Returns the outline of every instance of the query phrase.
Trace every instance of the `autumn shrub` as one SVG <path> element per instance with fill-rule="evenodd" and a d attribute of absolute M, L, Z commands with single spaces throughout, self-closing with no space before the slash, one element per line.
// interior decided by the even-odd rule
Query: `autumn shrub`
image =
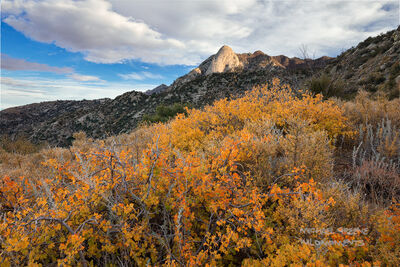
<path fill-rule="evenodd" d="M 240 133 L 249 136 L 247 141 L 241 147 L 244 156 L 240 159 L 243 170 L 251 169 L 251 173 L 262 186 L 267 185 L 277 177 L 285 174 L 295 167 L 306 166 L 310 175 L 319 181 L 325 180 L 331 175 L 332 165 L 332 149 L 331 144 L 336 136 L 349 134 L 347 123 L 342 110 L 331 100 L 324 101 L 321 95 L 313 96 L 305 92 L 299 96 L 288 87 L 280 85 L 278 80 L 271 85 L 256 88 L 241 98 L 229 101 L 225 99 L 216 102 L 213 106 L 209 106 L 202 110 L 188 110 L 188 117 L 179 117 L 170 124 L 171 130 L 175 133 L 171 137 L 172 144 L 183 151 L 198 149 L 206 153 L 211 148 L 219 147 L 222 139 L 226 136 L 236 135 Z M 286 182 L 290 182 L 285 175 Z"/>
<path fill-rule="evenodd" d="M 388 266 L 400 266 L 400 245 L 399 247 L 400 239 L 400 205 L 397 201 L 390 206 L 390 207 L 374 218 L 377 230 L 380 234 L 378 239 L 374 247 L 374 253 L 380 261 Z"/>
<path fill-rule="evenodd" d="M 362 205 L 362 199 L 343 185 L 333 185 L 329 178 L 332 174 L 332 155 L 336 137 L 351 134 L 344 110 L 332 100 L 324 100 L 321 95 L 294 92 L 287 86 L 275 81 L 270 85 L 256 88 L 242 97 L 230 101 L 223 99 L 201 110 L 187 109 L 187 116 L 179 115 L 168 123 L 145 126 L 131 133 L 95 141 L 80 133 L 75 135 L 74 145 L 70 149 L 52 148 L 14 160 L 17 155 L 8 153 L 0 168 L 0 209 L 2 216 L 0 222 L 0 262 L 6 266 L 42 265 L 79 266 L 240 266 L 337 265 L 341 264 L 358 265 L 372 263 L 377 260 L 387 263 L 396 263 L 390 258 L 397 255 L 397 247 L 385 241 L 397 242 L 399 221 L 390 219 L 377 212 L 372 215 L 373 223 Z M 369 225 L 373 235 L 365 236 L 334 232 L 323 235 L 303 229 L 322 229 L 330 227 L 359 227 Z M 313 241 L 321 239 L 333 245 L 319 246 Z M 351 242 L 341 246 L 342 241 Z"/>
<path fill-rule="evenodd" d="M 354 100 L 346 102 L 343 105 L 345 112 L 346 117 L 350 120 L 352 124 L 356 126 L 369 124 L 375 127 L 385 119 L 390 120 L 393 126 L 400 128 L 400 100 L 399 98 L 391 100 L 389 100 L 387 96 L 383 94 L 378 94 L 374 96 L 364 91 L 360 91 Z"/>
<path fill-rule="evenodd" d="M 236 131 L 243 129 L 246 122 L 253 122 L 261 120 L 271 120 L 278 129 L 285 130 L 288 128 L 288 121 L 295 119 L 309 121 L 311 129 L 326 131 L 330 139 L 341 134 L 346 134 L 347 124 L 341 108 L 337 106 L 335 102 L 330 100 L 324 101 L 322 95 L 318 95 L 314 96 L 309 93 L 303 93 L 299 98 L 291 88 L 286 85 L 280 85 L 279 80 L 275 80 L 272 84 L 256 88 L 247 93 L 244 97 L 230 101 L 223 99 L 215 102 L 213 106 L 208 106 L 201 110 L 188 110 L 188 119 L 178 115 L 178 119 L 171 122 L 170 126 L 175 133 L 172 140 L 173 145 L 181 149 L 186 150 L 197 148 L 203 148 L 205 143 L 209 140 L 214 139 L 219 139 Z"/>
<path fill-rule="evenodd" d="M 70 163 L 61 164 L 51 159 L 44 164 L 54 169 L 53 179 L 44 179 L 36 184 L 36 190 L 41 189 L 42 194 L 32 197 L 33 188 L 24 185 L 23 180 L 5 178 L 1 187 L 5 200 L 1 203 L 10 204 L 7 221 L 0 225 L 1 233 L 8 238 L 2 243 L 7 262 L 20 265 L 36 262 L 47 264 L 56 261 L 60 264 L 104 264 L 121 260 L 125 264 L 165 263 L 183 265 L 198 265 L 208 262 L 214 265 L 240 264 L 246 258 L 264 258 L 263 262 L 279 264 L 298 262 L 301 258 L 308 263 L 318 259 L 314 249 L 308 248 L 309 254 L 293 254 L 284 259 L 276 256 L 291 248 L 288 252 L 300 251 L 306 246 L 297 241 L 288 243 L 300 226 L 322 226 L 323 213 L 333 204 L 333 199 L 325 199 L 314 181 L 299 183 L 294 187 L 285 189 L 275 185 L 264 195 L 235 172 L 234 162 L 238 151 L 235 147 L 236 142 L 228 139 L 224 151 L 206 165 L 198 165 L 199 158 L 194 155 L 176 160 L 174 165 L 167 164 L 168 158 L 162 156 L 163 148 L 155 144 L 149 150 L 143 168 L 130 168 L 123 165 L 130 161 L 130 155 L 123 151 L 119 153 L 101 153 L 93 151 L 79 155 L 79 168 L 66 168 Z M 24 195 L 28 199 L 15 197 L 16 192 Z M 215 172 L 207 174 L 210 168 Z"/>
<path fill-rule="evenodd" d="M 360 190 L 356 190 L 352 189 L 350 185 L 342 180 L 337 181 L 333 180 L 325 184 L 321 189 L 323 193 L 326 198 L 334 198 L 336 204 L 330 209 L 329 216 L 329 220 L 331 220 L 331 226 L 338 227 L 369 227 L 369 219 L 373 213 L 369 204 L 363 199 L 363 194 Z"/>
<path fill-rule="evenodd" d="M 287 128 L 285 131 L 277 129 L 270 121 L 250 122 L 246 124 L 242 132 L 250 136 L 246 142 L 241 146 L 242 156 L 239 161 L 241 167 L 250 170 L 252 178 L 257 181 L 259 187 L 264 188 L 268 186 L 275 181 L 279 181 L 280 185 L 288 185 L 294 182 L 293 175 L 290 174 L 292 170 L 303 166 L 307 168 L 307 175 L 306 179 L 313 177 L 320 182 L 325 182 L 332 174 L 333 159 L 332 152 L 333 148 L 325 131 L 312 130 L 309 122 L 300 120 L 292 120 L 287 122 Z"/>

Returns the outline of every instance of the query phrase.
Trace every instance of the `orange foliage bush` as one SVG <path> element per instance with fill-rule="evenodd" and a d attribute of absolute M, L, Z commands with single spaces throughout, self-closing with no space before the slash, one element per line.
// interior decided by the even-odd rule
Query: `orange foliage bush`
<path fill-rule="evenodd" d="M 319 234 L 311 233 L 304 237 L 301 228 L 356 227 L 359 221 L 335 219 L 335 214 L 347 213 L 341 209 L 341 199 L 331 192 L 344 191 L 339 188 L 323 191 L 331 174 L 333 141 L 336 136 L 350 134 L 343 110 L 332 101 L 324 101 L 321 96 L 297 93 L 276 81 L 271 85 L 254 89 L 243 97 L 231 101 L 221 100 L 203 110 L 188 110 L 188 117 L 179 116 L 167 124 L 158 124 L 137 130 L 130 135 L 124 135 L 104 140 L 88 140 L 79 133 L 72 148 L 47 150 L 35 156 L 43 162 L 32 175 L 26 170 L 28 157 L 19 166 L 9 159 L 4 163 L 0 185 L 0 209 L 2 216 L 0 223 L 0 260 L 5 266 L 20 265 L 50 264 L 87 266 L 108 265 L 140 266 L 149 265 L 183 265 L 187 266 L 212 265 L 284 266 L 292 264 L 312 266 L 346 264 L 362 264 L 368 261 L 380 260 L 392 263 L 386 256 L 397 252 L 391 247 L 385 247 L 382 240 L 398 241 L 397 232 L 390 231 L 388 223 L 398 227 L 398 220 L 387 221 L 382 215 L 376 227 L 378 234 L 372 238 L 345 234 L 330 234 L 326 238 L 339 241 L 361 239 L 364 245 L 318 247 L 302 242 L 302 238 L 319 238 Z M 381 258 L 371 246 L 380 241 L 380 250 L 386 254 Z"/>

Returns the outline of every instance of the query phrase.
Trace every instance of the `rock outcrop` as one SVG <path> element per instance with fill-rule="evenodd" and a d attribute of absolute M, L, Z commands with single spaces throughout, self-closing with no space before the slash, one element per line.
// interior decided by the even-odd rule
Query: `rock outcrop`
<path fill-rule="evenodd" d="M 212 61 L 206 72 L 206 76 L 207 75 L 214 73 L 220 73 L 230 71 L 234 71 L 234 70 L 243 66 L 244 65 L 240 62 L 238 57 L 234 52 L 229 46 L 224 45 L 220 49 L 217 54 L 213 57 Z"/>
<path fill-rule="evenodd" d="M 282 72 L 297 72 L 301 70 L 316 69 L 322 69 L 332 58 L 326 56 L 313 60 L 309 59 L 305 60 L 298 58 L 290 58 L 282 55 L 278 56 L 270 56 L 258 50 L 253 53 L 247 53 L 237 54 L 228 46 L 224 45 L 219 50 L 217 54 L 211 56 L 187 74 L 175 80 L 165 91 L 171 92 L 187 83 L 207 75 L 222 73 L 230 73 L 234 72 L 238 73 L 247 72 L 259 72 L 275 70 Z"/>

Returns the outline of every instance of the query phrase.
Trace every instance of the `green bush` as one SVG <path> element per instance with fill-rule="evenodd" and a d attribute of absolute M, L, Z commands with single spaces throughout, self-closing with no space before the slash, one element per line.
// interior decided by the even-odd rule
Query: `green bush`
<path fill-rule="evenodd" d="M 156 111 L 154 114 L 147 114 L 143 116 L 143 121 L 154 123 L 157 122 L 166 122 L 177 115 L 178 114 L 182 114 L 182 113 L 186 115 L 186 111 L 185 108 L 189 106 L 188 105 L 179 103 L 175 103 L 172 105 L 166 105 L 160 104 L 162 105 L 157 106 Z"/>
<path fill-rule="evenodd" d="M 309 88 L 313 93 L 317 94 L 321 94 L 325 97 L 327 98 L 335 96 L 338 97 L 342 96 L 344 91 L 345 85 L 342 79 L 335 79 L 329 75 L 325 73 L 322 73 L 324 74 L 312 78 L 309 83 Z"/>

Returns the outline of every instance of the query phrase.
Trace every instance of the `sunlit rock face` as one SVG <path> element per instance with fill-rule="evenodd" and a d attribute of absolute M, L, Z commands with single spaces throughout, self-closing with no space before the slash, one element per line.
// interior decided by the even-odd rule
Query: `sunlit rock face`
<path fill-rule="evenodd" d="M 239 67 L 242 67 L 242 63 L 240 61 L 238 57 L 234 52 L 229 46 L 224 45 L 220 49 L 217 54 L 213 57 L 212 61 L 206 72 L 206 74 L 218 73 L 226 72 L 230 70 L 233 70 Z"/>

